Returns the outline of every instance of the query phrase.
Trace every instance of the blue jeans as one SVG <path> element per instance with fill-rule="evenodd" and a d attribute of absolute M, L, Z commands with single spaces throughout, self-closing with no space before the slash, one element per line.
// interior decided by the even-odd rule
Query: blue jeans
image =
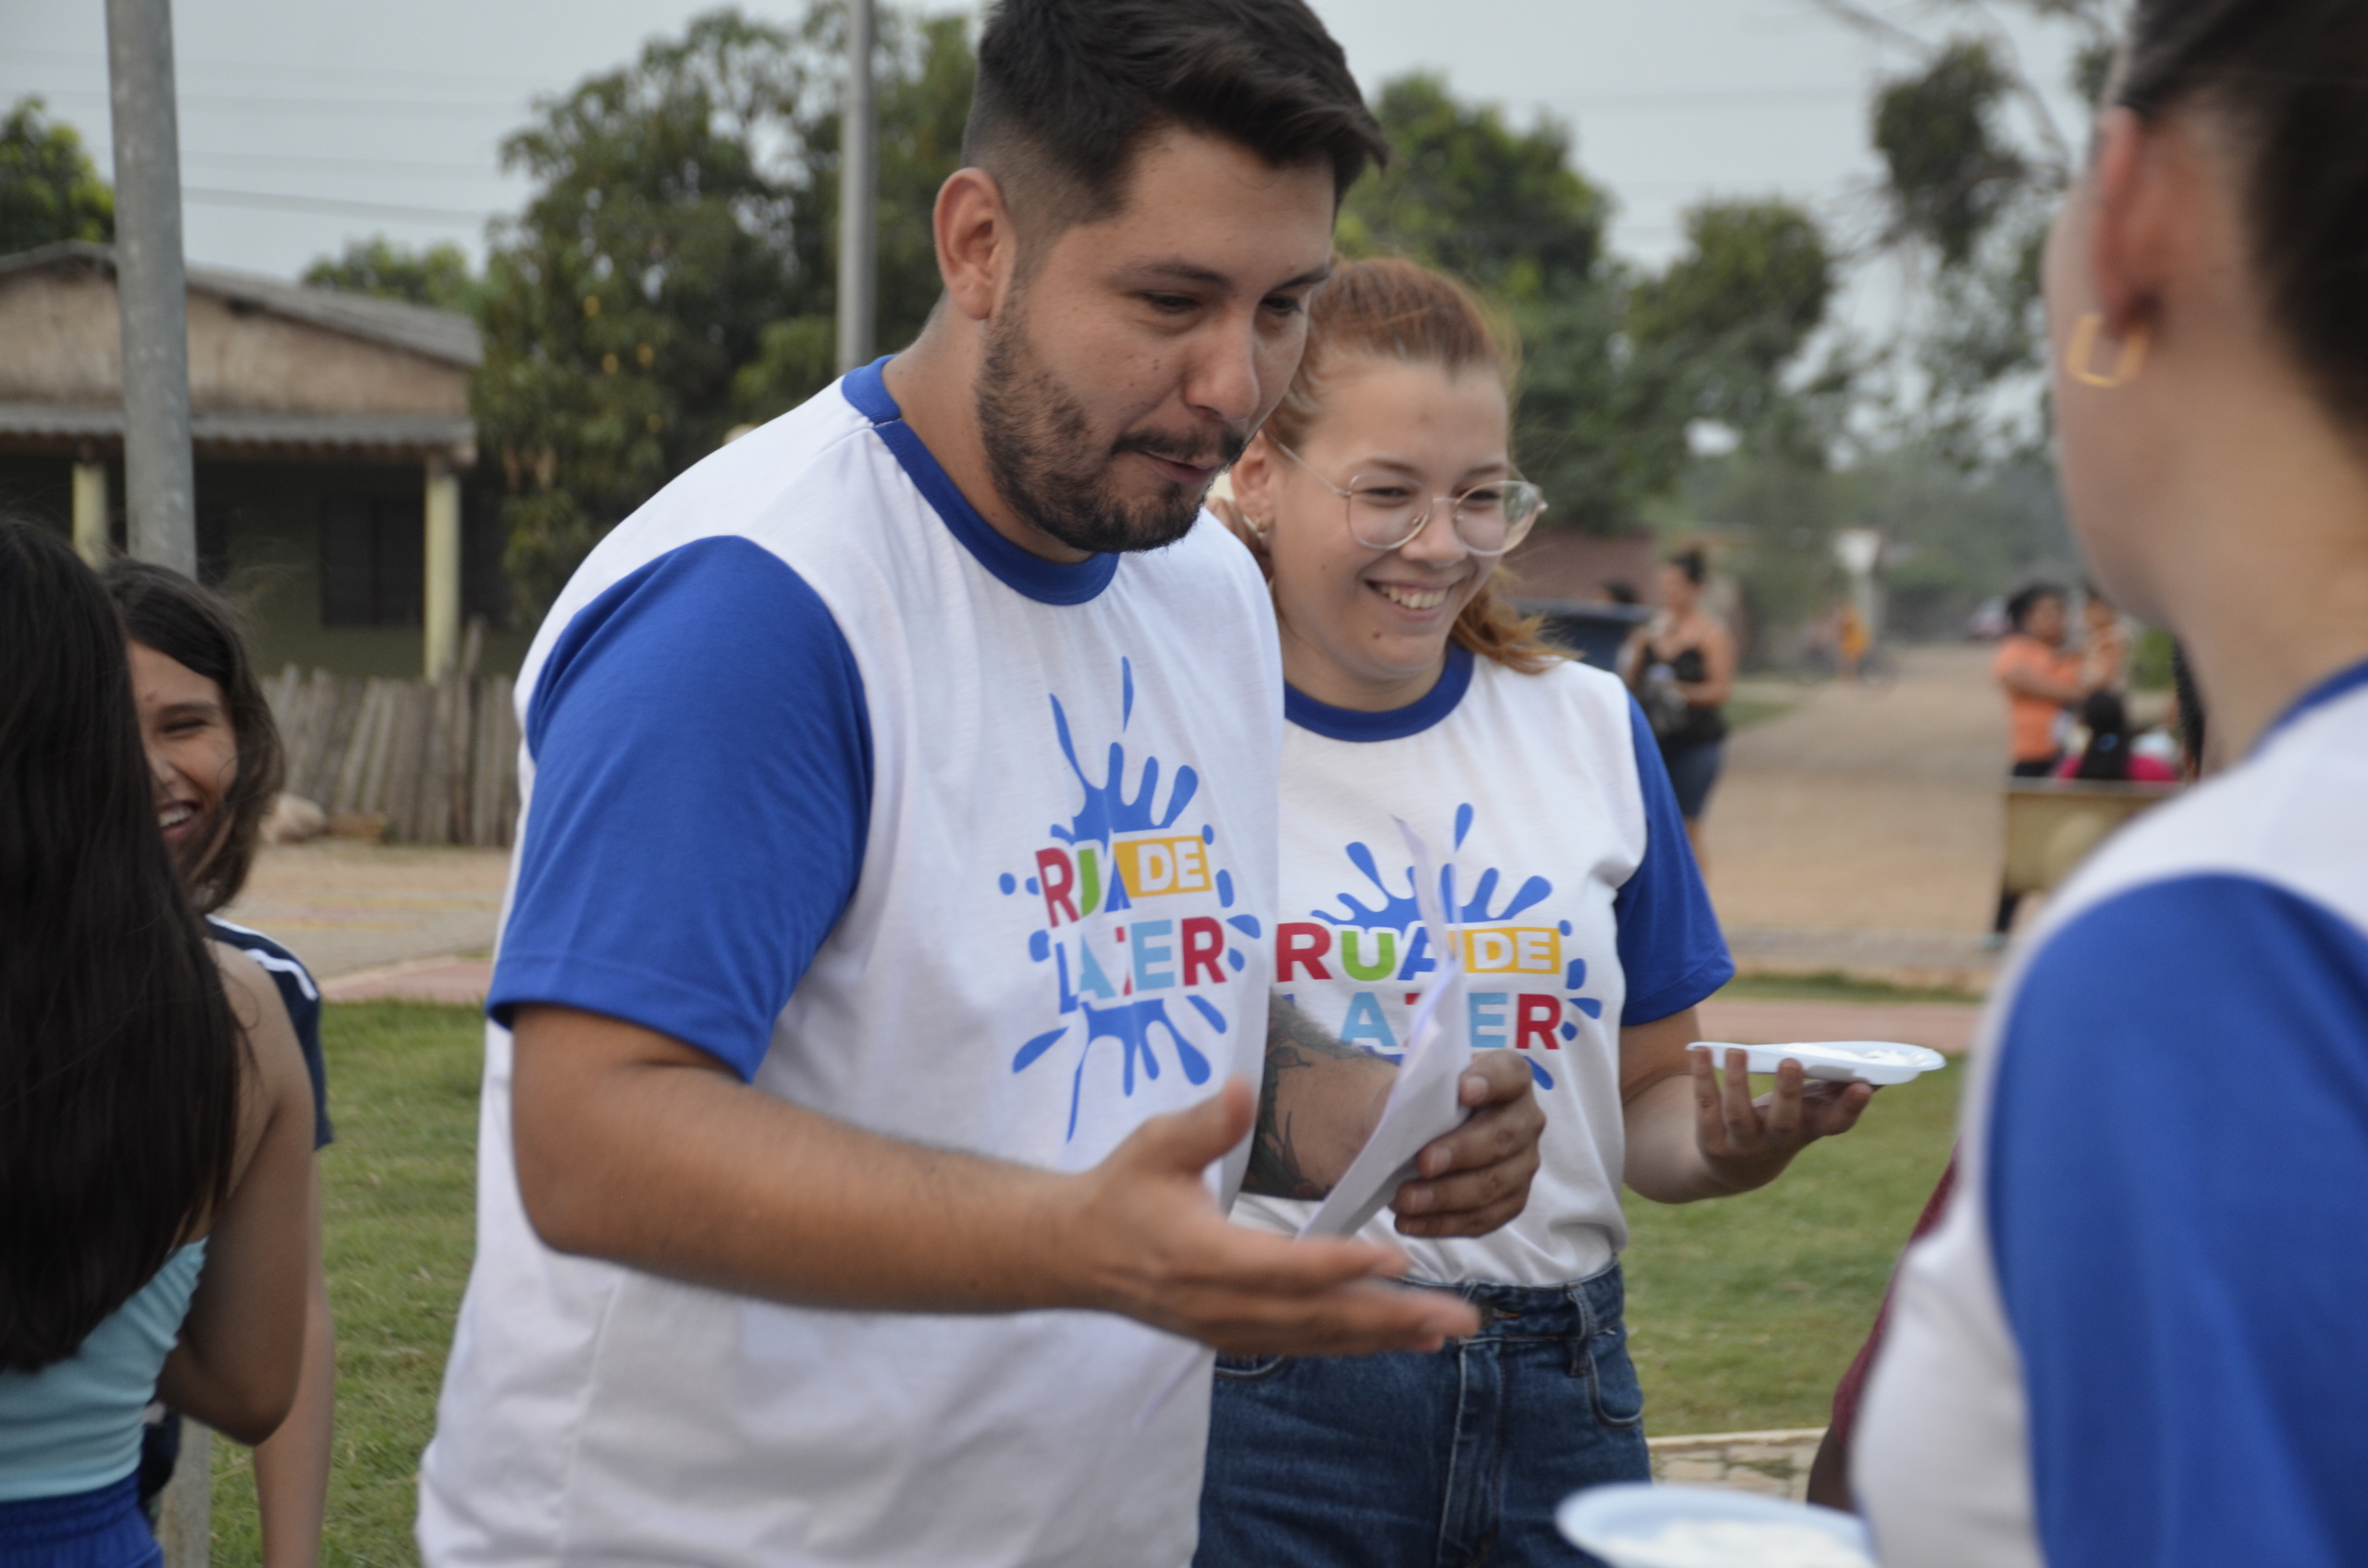
<path fill-rule="evenodd" d="M 1597 1483 L 1649 1480 L 1640 1390 L 1626 1346 L 1617 1263 L 1581 1283 L 1535 1289 L 1474 1282 L 1456 1288 L 1483 1313 L 1480 1334 L 1429 1354 L 1402 1353 L 1349 1359 L 1221 1358 L 1218 1363 L 1196 1568 L 1341 1568 L 1361 1564 L 1433 1568 L 1595 1562 L 1556 1534 L 1552 1511 L 1567 1494 Z"/>
<path fill-rule="evenodd" d="M 162 1555 L 139 1509 L 136 1474 L 84 1494 L 0 1502 L 0 1568 L 161 1568 Z"/>

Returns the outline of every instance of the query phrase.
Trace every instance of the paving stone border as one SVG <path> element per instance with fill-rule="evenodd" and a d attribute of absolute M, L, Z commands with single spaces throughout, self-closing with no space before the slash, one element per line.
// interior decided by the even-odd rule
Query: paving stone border
<path fill-rule="evenodd" d="M 1655 1482 L 1718 1486 L 1797 1501 L 1805 1500 L 1810 1469 L 1826 1429 L 1818 1428 L 1670 1436 L 1648 1439 Z"/>

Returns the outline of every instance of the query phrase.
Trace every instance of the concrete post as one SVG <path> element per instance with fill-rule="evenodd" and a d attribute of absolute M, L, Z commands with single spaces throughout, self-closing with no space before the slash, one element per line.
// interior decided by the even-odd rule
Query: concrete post
<path fill-rule="evenodd" d="M 846 75 L 842 97 L 841 225 L 837 283 L 837 359 L 842 374 L 874 358 L 876 280 L 877 131 L 872 70 L 876 33 L 873 0 L 848 0 Z"/>
<path fill-rule="evenodd" d="M 72 522 L 74 545 L 79 554 L 94 571 L 104 568 L 111 552 L 111 546 L 107 470 L 104 463 L 86 452 L 77 460 L 72 471 Z"/>
<path fill-rule="evenodd" d="M 175 1470 L 159 1497 L 156 1533 L 166 1568 L 206 1568 L 210 1561 L 210 1430 L 187 1416 L 183 1417 L 181 1446 Z"/>
<path fill-rule="evenodd" d="M 129 553 L 194 576 L 197 570 L 187 356 L 186 308 L 170 0 L 106 0 L 115 184 L 117 278 L 122 342 Z"/>
<path fill-rule="evenodd" d="M 456 667 L 459 648 L 461 589 L 460 495 L 458 477 L 446 454 L 429 457 L 426 474 L 424 590 L 425 674 L 431 682 L 450 677 Z"/>

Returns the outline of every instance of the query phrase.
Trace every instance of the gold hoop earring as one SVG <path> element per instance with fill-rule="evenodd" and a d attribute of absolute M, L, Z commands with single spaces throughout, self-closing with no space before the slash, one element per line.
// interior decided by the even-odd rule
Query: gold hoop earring
<path fill-rule="evenodd" d="M 1270 524 L 1245 514 L 1244 523 L 1254 536 L 1263 543 L 1268 539 Z"/>
<path fill-rule="evenodd" d="M 2079 383 L 2103 389 L 2118 389 L 2134 380 L 2143 366 L 2150 345 L 2150 335 L 2145 326 L 2136 326 L 2123 341 L 2110 373 L 2100 373 L 2092 366 L 2104 324 L 2102 313 L 2094 309 L 2084 312 L 2077 322 L 2066 354 L 2065 371 Z"/>

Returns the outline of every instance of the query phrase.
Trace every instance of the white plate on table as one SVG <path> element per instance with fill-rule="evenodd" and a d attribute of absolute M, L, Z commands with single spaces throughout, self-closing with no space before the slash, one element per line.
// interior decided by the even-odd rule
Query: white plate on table
<path fill-rule="evenodd" d="M 1774 1073 L 1782 1060 L 1799 1060 L 1810 1079 L 1887 1086 L 1905 1083 L 1946 1065 L 1946 1058 L 1928 1048 L 1897 1042 L 1865 1041 L 1825 1041 L 1746 1045 L 1714 1041 L 1693 1042 L 1711 1051 L 1714 1067 L 1723 1071 L 1729 1051 L 1740 1050 L 1748 1054 L 1748 1071 L 1761 1074 Z"/>
<path fill-rule="evenodd" d="M 1702 1486 L 1616 1483 L 1591 1488 L 1566 1498 L 1556 1510 L 1557 1527 L 1566 1539 L 1618 1568 L 1875 1568 L 1862 1522 L 1838 1510 L 1731 1490 Z"/>

